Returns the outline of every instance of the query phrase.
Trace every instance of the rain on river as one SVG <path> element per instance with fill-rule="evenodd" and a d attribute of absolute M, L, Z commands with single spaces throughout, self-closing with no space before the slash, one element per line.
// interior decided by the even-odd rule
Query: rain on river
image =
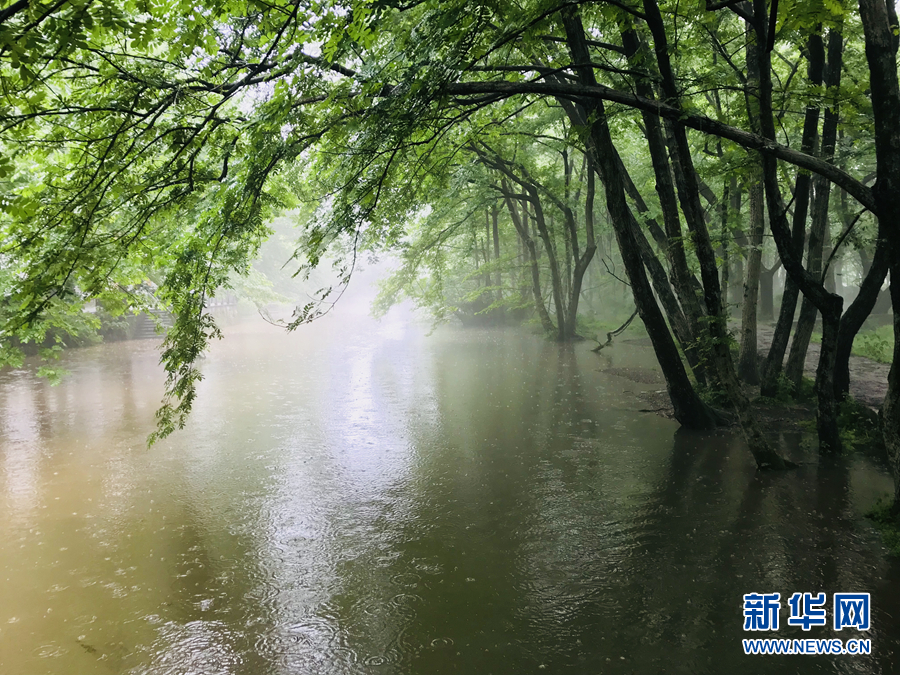
<path fill-rule="evenodd" d="M 53 388 L 28 368 L 3 374 L 0 389 L 0 673 L 306 673 L 488 674 L 559 673 L 896 673 L 900 668 L 900 566 L 890 560 L 862 513 L 892 488 L 887 468 L 861 455 L 823 460 L 788 433 L 778 437 L 781 449 L 802 467 L 790 472 L 760 473 L 735 432 L 691 433 L 643 409 L 639 393 L 662 388 L 650 350 L 639 341 L 623 339 L 597 356 L 586 345 L 560 346 L 518 329 L 441 328 L 430 335 L 401 307 L 379 322 L 340 310 L 290 335 L 252 316 L 231 319 L 203 362 L 204 380 L 188 427 L 148 450 L 163 383 L 156 340 L 140 340 L 75 350 L 65 356 L 70 375 Z M 744 656 L 743 593 L 868 591 L 872 593 L 871 656 Z M 810 634 L 783 625 L 777 637 L 848 637 L 825 628 Z M 644 384 L 610 374 L 627 368 L 647 373 Z"/>

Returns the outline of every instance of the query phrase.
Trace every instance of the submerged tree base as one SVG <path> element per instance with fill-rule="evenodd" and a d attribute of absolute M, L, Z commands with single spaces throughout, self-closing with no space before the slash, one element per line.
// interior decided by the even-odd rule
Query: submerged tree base
<path fill-rule="evenodd" d="M 816 435 L 816 413 L 815 402 L 811 400 L 777 400 L 765 397 L 760 397 L 751 401 L 752 410 L 762 428 L 768 430 L 774 430 L 778 433 Z M 852 399 L 841 404 L 838 420 L 845 451 L 865 450 L 881 455 L 885 452 L 880 430 L 880 422 L 878 414 L 867 406 Z M 640 408 L 640 412 L 653 413 L 674 420 L 673 407 L 665 391 L 640 392 L 639 397 L 649 405 L 645 408 Z M 781 457 L 775 452 L 770 458 L 764 449 L 753 453 L 759 470 L 775 470 L 797 468 L 797 464 Z M 722 411 L 718 411 L 720 415 L 721 426 L 741 427 L 737 419 Z M 900 503 L 896 511 L 900 518 Z M 775 434 L 765 433 L 767 438 Z"/>

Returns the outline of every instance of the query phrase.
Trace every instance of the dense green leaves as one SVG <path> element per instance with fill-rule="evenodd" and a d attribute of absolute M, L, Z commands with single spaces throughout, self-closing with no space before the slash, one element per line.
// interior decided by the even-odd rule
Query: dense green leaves
<path fill-rule="evenodd" d="M 623 28 L 642 29 L 641 10 L 617 3 L 584 3 L 580 7 L 591 40 L 592 64 L 573 64 L 560 25 L 561 3 L 537 0 L 522 3 L 420 2 L 237 2 L 69 1 L 59 3 L 9 2 L 0 10 L 0 249 L 2 257 L 4 355 L 15 362 L 15 341 L 45 342 L 48 326 L 78 314 L 84 301 L 97 298 L 120 311 L 161 303 L 178 316 L 162 355 L 168 374 L 167 398 L 159 416 L 161 436 L 182 425 L 196 393 L 198 355 L 219 330 L 205 311 L 205 300 L 251 268 L 272 217 L 305 201 L 310 214 L 294 252 L 300 274 L 334 259 L 340 280 L 347 281 L 361 250 L 395 249 L 404 266 L 385 286 L 384 304 L 406 293 L 446 316 L 463 303 L 523 305 L 521 244 L 508 216 L 501 217 L 502 256 L 493 260 L 484 224 L 491 208 L 503 207 L 495 176 L 477 164 L 473 143 L 513 163 L 572 211 L 582 198 L 584 129 L 564 122 L 564 96 L 521 94 L 491 84 L 570 84 L 576 68 L 591 65 L 600 82 L 618 91 L 632 92 L 637 81 L 659 82 L 653 59 L 626 60 L 620 40 Z M 851 8 L 836 1 L 783 3 L 773 67 L 781 144 L 797 147 L 805 106 L 838 97 L 845 120 L 840 162 L 853 175 L 863 176 L 873 167 L 866 77 L 845 77 L 837 93 L 810 86 L 804 76 L 806 36 L 841 25 L 849 40 L 845 61 L 849 71 L 863 67 L 858 20 Z M 734 12 L 674 1 L 662 4 L 684 113 L 705 116 L 736 128 L 753 130 L 747 107 L 746 23 Z M 610 104 L 608 117 L 623 159 L 645 206 L 637 209 L 646 224 L 661 215 L 637 112 Z M 692 138 L 700 174 L 715 193 L 728 177 L 747 178 L 748 153 L 734 144 L 698 134 Z M 551 201 L 550 246 L 564 250 L 574 244 L 563 211 Z M 135 296 L 130 290 L 152 274 L 161 284 L 156 297 Z M 323 306 L 315 302 L 298 308 L 292 328 L 318 315 Z M 451 84 L 483 83 L 484 92 L 451 95 Z M 562 152 L 576 169 L 560 171 Z M 479 272 L 471 268 L 480 250 Z"/>

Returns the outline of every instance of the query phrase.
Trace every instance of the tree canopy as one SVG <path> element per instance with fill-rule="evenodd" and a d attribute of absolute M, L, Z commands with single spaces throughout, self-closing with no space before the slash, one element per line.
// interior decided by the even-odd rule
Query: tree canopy
<path fill-rule="evenodd" d="M 719 270 L 735 236 L 745 236 L 750 288 L 760 282 L 766 220 L 789 281 L 781 320 L 790 327 L 799 292 L 823 319 L 823 356 L 817 381 L 819 437 L 824 449 L 839 447 L 834 405 L 841 396 L 842 346 L 857 333 L 900 249 L 890 199 L 900 125 L 890 104 L 896 85 L 896 8 L 883 0 L 794 2 L 734 1 L 464 2 L 460 0 L 325 2 L 131 2 L 18 0 L 0 8 L 0 160 L 4 355 L 12 363 L 22 342 L 40 342 L 53 326 L 71 325 L 83 303 L 97 298 L 122 311 L 160 301 L 177 316 L 162 353 L 169 381 L 158 432 L 164 435 L 183 424 L 196 393 L 198 355 L 219 332 L 205 304 L 236 275 L 248 274 L 275 216 L 306 203 L 294 259 L 299 273 L 332 259 L 344 284 L 362 250 L 395 250 L 403 264 L 381 293 L 383 306 L 404 292 L 447 316 L 466 306 L 474 312 L 535 310 L 543 327 L 560 339 L 577 338 L 577 307 L 591 263 L 614 251 L 661 363 L 679 420 L 692 427 L 715 426 L 722 417 L 697 397 L 696 385 L 719 388 L 738 418 L 761 466 L 784 464 L 762 439 L 737 378 L 757 379 L 755 314 L 743 316 L 747 348 L 736 371 L 724 321 L 727 300 Z M 859 296 L 849 307 L 826 284 L 827 268 L 814 241 L 831 240 L 828 199 L 833 184 L 843 215 L 829 254 L 848 242 L 872 251 Z M 762 373 L 764 391 L 780 374 L 786 346 L 772 350 Z M 159 293 L 151 299 L 132 290 L 153 269 L 159 274 Z M 298 306 L 290 329 L 319 315 L 319 303 Z M 742 225 L 742 193 L 747 193 L 749 223 Z M 808 228 L 811 253 L 802 255 Z"/>

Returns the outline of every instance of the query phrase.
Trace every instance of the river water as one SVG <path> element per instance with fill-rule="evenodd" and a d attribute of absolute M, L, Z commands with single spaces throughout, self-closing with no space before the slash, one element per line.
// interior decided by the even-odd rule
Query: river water
<path fill-rule="evenodd" d="M 885 469 L 861 455 L 825 462 L 785 435 L 777 441 L 803 467 L 785 474 L 758 474 L 742 442 L 731 433 L 686 434 L 673 422 L 642 411 L 638 392 L 657 389 L 600 370 L 652 367 L 648 348 L 621 339 L 599 357 L 582 345 L 567 349 L 516 330 L 441 329 L 430 336 L 398 310 L 381 322 L 332 315 L 289 336 L 257 319 L 235 322 L 203 361 L 204 380 L 188 427 L 149 450 L 145 444 L 163 388 L 155 342 L 135 341 L 73 351 L 66 356 L 71 375 L 52 388 L 25 369 L 0 378 L 0 673 L 83 673 L 517 675 L 532 673 L 676 674 L 851 673 L 900 673 L 900 565 L 889 560 L 862 513 L 892 487 Z M 787 628 L 785 602 L 778 637 L 870 637 L 872 656 L 744 656 L 740 639 L 763 635 L 743 633 L 742 594 L 753 592 L 871 592 L 873 628 L 866 634 Z"/>

